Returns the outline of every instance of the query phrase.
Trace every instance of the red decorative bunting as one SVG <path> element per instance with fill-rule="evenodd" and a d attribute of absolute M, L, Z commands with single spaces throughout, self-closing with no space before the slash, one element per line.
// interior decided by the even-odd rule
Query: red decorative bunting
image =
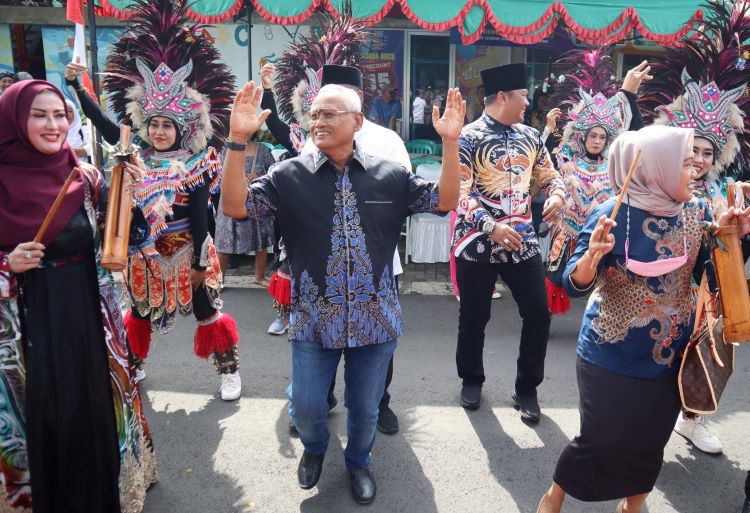
<path fill-rule="evenodd" d="M 593 45 L 612 43 L 624 39 L 634 29 L 642 36 L 661 45 L 674 44 L 691 30 L 704 18 L 700 9 L 677 31 L 669 34 L 662 34 L 650 31 L 643 22 L 634 7 L 628 7 L 609 25 L 596 29 L 591 29 L 578 24 L 568 12 L 563 1 L 557 1 L 551 4 L 540 18 L 527 26 L 513 26 L 502 22 L 492 10 L 487 0 L 472 0 L 466 3 L 459 13 L 450 19 L 439 22 L 427 22 L 415 14 L 408 5 L 408 0 L 388 0 L 378 12 L 359 21 L 366 24 L 373 24 L 382 20 L 397 3 L 405 16 L 416 25 L 429 31 L 446 31 L 453 27 L 458 27 L 463 44 L 469 45 L 480 39 L 483 30 L 479 29 L 472 34 L 464 34 L 463 20 L 474 5 L 484 9 L 487 21 L 501 36 L 515 43 L 528 45 L 537 43 L 549 37 L 559 21 L 563 21 L 582 42 Z M 294 16 L 279 16 L 268 11 L 262 4 L 262 0 L 251 0 L 257 13 L 268 22 L 281 25 L 299 24 L 306 20 L 317 10 L 323 10 L 338 14 L 330 0 L 312 0 L 304 11 Z M 241 10 L 244 4 L 243 0 L 237 0 L 227 11 L 213 15 L 204 14 L 188 8 L 189 17 L 199 23 L 219 23 L 230 19 Z M 100 0 L 101 4 L 97 11 L 98 15 L 114 16 L 120 19 L 129 19 L 130 11 L 115 7 L 107 0 Z"/>

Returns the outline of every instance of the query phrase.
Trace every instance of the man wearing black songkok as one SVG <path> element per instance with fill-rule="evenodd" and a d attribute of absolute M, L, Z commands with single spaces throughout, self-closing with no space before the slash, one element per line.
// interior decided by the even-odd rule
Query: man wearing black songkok
<path fill-rule="evenodd" d="M 481 70 L 481 77 L 485 90 L 484 111 L 481 117 L 463 128 L 459 143 L 461 170 L 461 194 L 452 246 L 456 260 L 460 305 L 456 360 L 459 377 L 463 380 L 460 404 L 471 411 L 480 407 L 481 389 L 485 379 L 483 363 L 484 329 L 490 317 L 492 291 L 498 274 L 510 289 L 523 321 L 515 387 L 512 398 L 523 419 L 535 423 L 541 418 L 536 388 L 542 382 L 550 320 L 544 279 L 545 275 L 537 238 L 532 226 L 530 184 L 532 180 L 548 194 L 543 213 L 544 221 L 554 222 L 564 204 L 564 185 L 553 165 L 537 130 L 522 124 L 529 103 L 525 65 L 518 63 Z"/>

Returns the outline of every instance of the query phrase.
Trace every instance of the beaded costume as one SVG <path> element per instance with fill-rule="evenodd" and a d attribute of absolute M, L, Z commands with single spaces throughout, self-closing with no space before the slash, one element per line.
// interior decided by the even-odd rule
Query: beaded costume
<path fill-rule="evenodd" d="M 113 47 L 107 62 L 105 85 L 112 94 L 114 108 L 125 122 L 130 122 L 140 139 L 150 146 L 143 154 L 146 174 L 135 193 L 136 202 L 148 221 L 149 233 L 137 247 L 131 247 L 127 275 L 132 307 L 125 318 L 132 355 L 140 363 L 147 357 L 153 328 L 165 333 L 172 329 L 177 312 L 187 316 L 192 312 L 198 322 L 194 343 L 194 353 L 201 358 L 212 356 L 219 374 L 234 374 L 238 367 L 237 345 L 239 338 L 234 318 L 221 312 L 220 292 L 222 277 L 213 242 L 208 232 L 209 196 L 218 190 L 221 166 L 216 150 L 225 135 L 234 82 L 225 65 L 218 62 L 219 54 L 202 26 L 188 24 L 185 13 L 188 3 L 138 0 L 132 26 Z M 177 141 L 168 151 L 159 151 L 153 147 L 148 130 L 149 121 L 156 116 L 171 119 L 177 130 Z M 203 283 L 195 291 L 190 282 L 192 271 L 205 272 Z"/>
<path fill-rule="evenodd" d="M 578 102 L 568 113 L 561 143 L 556 153 L 558 168 L 565 184 L 566 192 L 565 208 L 559 223 L 550 234 L 549 276 L 546 282 L 550 309 L 555 314 L 565 313 L 569 308 L 569 299 L 561 285 L 561 276 L 576 245 L 578 236 L 590 212 L 613 195 L 609 183 L 607 159 L 607 150 L 610 143 L 629 126 L 632 116 L 628 99 L 622 91 L 609 96 L 602 92 L 589 94 L 587 90 L 613 92 L 617 89 L 611 78 L 613 70 L 609 53 L 605 48 L 591 51 L 571 53 L 567 60 L 574 61 L 583 58 L 584 65 L 577 68 L 578 76 L 572 77 L 579 87 L 577 92 Z M 607 141 L 601 153 L 591 156 L 584 147 L 588 132 L 595 127 L 600 127 L 606 132 Z"/>

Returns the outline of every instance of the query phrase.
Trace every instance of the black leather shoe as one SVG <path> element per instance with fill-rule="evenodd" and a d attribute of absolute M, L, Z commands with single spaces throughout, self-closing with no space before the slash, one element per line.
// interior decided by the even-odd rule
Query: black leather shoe
<path fill-rule="evenodd" d="M 745 499 L 741 513 L 750 513 L 750 497 L 749 497 Z"/>
<path fill-rule="evenodd" d="M 294 435 L 295 436 L 299 435 L 298 431 L 294 422 L 290 420 L 288 426 L 290 435 Z"/>
<path fill-rule="evenodd" d="M 518 395 L 514 390 L 512 397 L 515 409 L 519 411 L 523 420 L 531 423 L 535 423 L 539 422 L 541 413 L 539 404 L 536 395 Z"/>
<path fill-rule="evenodd" d="M 313 487 L 317 484 L 321 473 L 325 452 L 318 454 L 314 454 L 304 451 L 298 467 L 298 480 L 299 484 L 302 489 L 309 489 Z"/>
<path fill-rule="evenodd" d="M 398 418 L 394 412 L 387 406 L 383 406 L 379 408 L 379 413 L 377 423 L 377 430 L 385 434 L 394 434 L 398 432 L 399 428 Z"/>
<path fill-rule="evenodd" d="M 338 403 L 337 399 L 333 393 L 329 393 L 327 398 L 328 406 L 329 411 L 333 409 L 337 404 Z"/>
<path fill-rule="evenodd" d="M 464 385 L 462 388 L 460 402 L 461 406 L 469 410 L 475 410 L 479 408 L 481 400 L 481 392 L 482 388 L 481 385 Z"/>
<path fill-rule="evenodd" d="M 372 503 L 374 501 L 376 493 L 376 484 L 371 475 L 368 469 L 356 469 L 354 472 L 350 473 L 350 486 L 353 497 L 357 503 L 364 505 Z"/>

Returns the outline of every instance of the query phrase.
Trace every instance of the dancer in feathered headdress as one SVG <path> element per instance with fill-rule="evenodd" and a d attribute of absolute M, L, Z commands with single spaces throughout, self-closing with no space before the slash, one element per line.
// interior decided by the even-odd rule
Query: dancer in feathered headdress
<path fill-rule="evenodd" d="M 743 2 L 712 2 L 703 8 L 707 12 L 704 23 L 693 38 L 684 38 L 680 45 L 668 49 L 664 55 L 654 59 L 654 65 L 659 77 L 645 87 L 639 103 L 647 118 L 657 124 L 695 128 L 696 144 L 694 149 L 695 165 L 700 177 L 695 192 L 709 200 L 716 216 L 726 208 L 726 184 L 737 178 L 745 178 L 750 161 L 750 119 L 747 115 L 750 103 L 746 88 L 750 78 L 750 47 L 744 43 L 750 39 L 750 4 Z"/>
<path fill-rule="evenodd" d="M 549 275 L 547 281 L 548 303 L 553 314 L 565 313 L 569 308 L 569 299 L 562 286 L 562 274 L 577 242 L 577 238 L 589 213 L 599 205 L 611 197 L 612 192 L 609 184 L 607 150 L 611 142 L 621 133 L 631 128 L 640 128 L 641 123 L 635 102 L 635 94 L 642 80 L 649 76 L 647 64 L 643 63 L 629 72 L 619 92 L 616 85 L 610 47 L 595 50 L 570 52 L 562 60 L 572 66 L 573 71 L 551 99 L 561 106 L 573 106 L 563 118 L 560 108 L 553 109 L 548 116 L 548 125 L 543 136 L 554 130 L 558 115 L 565 120 L 562 138 L 556 154 L 558 166 L 566 187 L 566 206 L 559 224 L 553 230 L 550 238 Z"/>
<path fill-rule="evenodd" d="M 306 142 L 308 127 L 306 116 L 312 102 L 321 86 L 323 65 L 342 65 L 361 69 L 364 61 L 360 48 L 367 42 L 367 33 L 364 26 L 353 19 L 351 13 L 351 4 L 345 2 L 342 14 L 336 17 L 325 14 L 320 15 L 321 35 L 302 36 L 283 53 L 275 66 L 265 65 L 266 72 L 276 72 L 276 80 L 272 90 L 264 81 L 264 94 L 261 107 L 273 111 L 266 124 L 278 142 L 286 147 L 295 155 L 299 153 Z M 369 74 L 363 74 L 364 112 L 370 103 Z"/>
<path fill-rule="evenodd" d="M 224 400 L 235 400 L 240 394 L 237 345 L 239 339 L 234 319 L 220 310 L 222 305 L 219 295 L 222 277 L 212 239 L 208 233 L 209 194 L 218 188 L 221 165 L 214 146 L 221 145 L 224 139 L 235 79 L 219 60 L 220 56 L 205 28 L 188 22 L 186 16 L 187 0 L 134 0 L 135 12 L 130 27 L 112 47 L 105 70 L 105 84 L 117 113 L 149 147 L 144 154 L 144 177 L 134 197 L 149 223 L 150 231 L 144 243 L 132 249 L 127 271 L 132 307 L 126 318 L 130 348 L 139 365 L 147 358 L 153 327 L 165 333 L 171 329 L 177 312 L 186 315 L 193 313 L 198 323 L 194 343 L 195 354 L 203 359 L 211 356 L 222 379 L 221 394 Z"/>
<path fill-rule="evenodd" d="M 683 39 L 680 45 L 668 49 L 664 55 L 654 59 L 654 68 L 658 74 L 657 78 L 645 87 L 639 103 L 647 117 L 657 124 L 695 129 L 693 153 L 695 170 L 698 177 L 693 190 L 695 196 L 703 198 L 715 218 L 727 209 L 726 190 L 727 184 L 747 174 L 750 154 L 750 120 L 747 116 L 750 98 L 746 93 L 750 74 L 750 48 L 743 43 L 750 40 L 750 5 L 746 2 L 714 2 L 704 6 L 705 20 L 695 37 Z M 717 453 L 722 452 L 722 444 L 701 416 L 683 411 L 674 429 L 704 452 Z"/>

